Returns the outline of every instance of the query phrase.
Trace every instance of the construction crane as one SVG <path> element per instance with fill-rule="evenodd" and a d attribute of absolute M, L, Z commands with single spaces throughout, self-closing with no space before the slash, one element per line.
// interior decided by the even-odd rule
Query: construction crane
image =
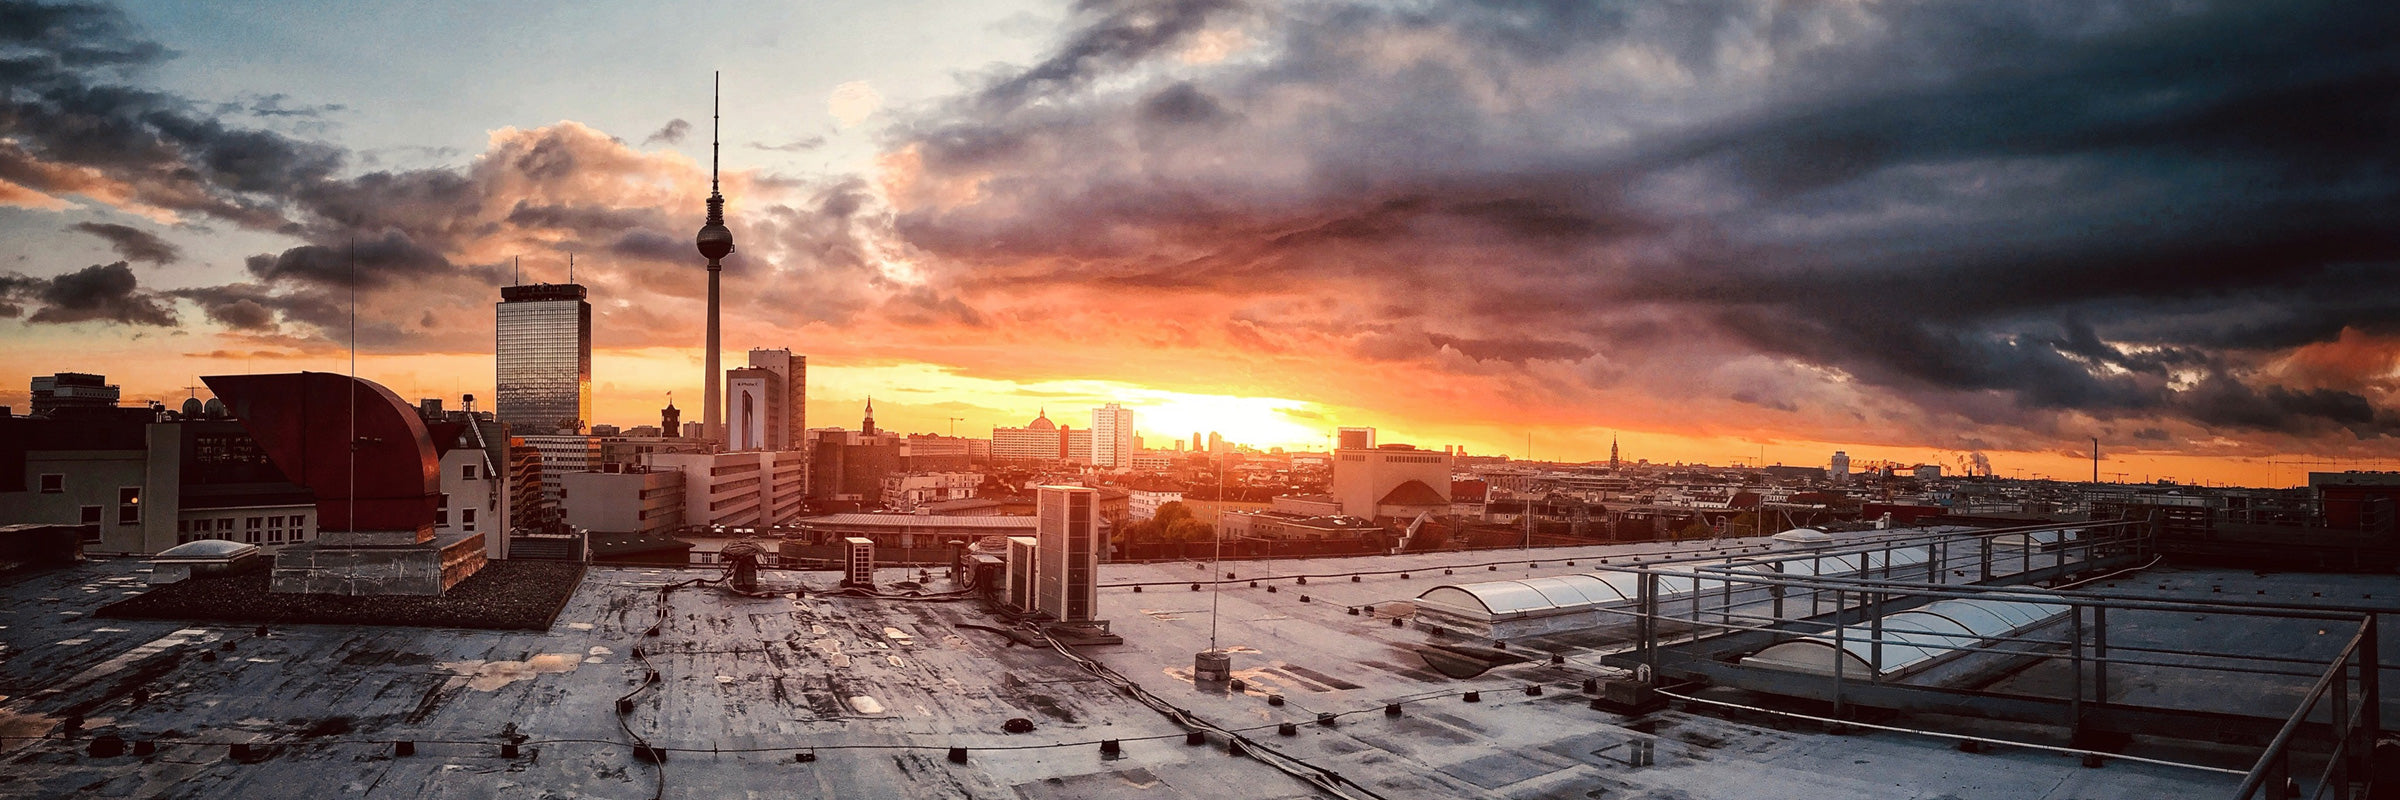
<path fill-rule="evenodd" d="M 965 418 L 959 417 L 948 417 L 949 425 L 949 433 L 952 438 L 955 438 L 955 423 L 959 421 L 964 421 Z"/>

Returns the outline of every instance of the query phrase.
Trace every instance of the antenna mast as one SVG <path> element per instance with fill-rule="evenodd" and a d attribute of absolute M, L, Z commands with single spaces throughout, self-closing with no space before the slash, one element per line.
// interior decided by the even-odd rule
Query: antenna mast
<path fill-rule="evenodd" d="M 711 169 L 712 187 L 712 195 L 717 194 L 719 189 L 718 175 L 719 161 L 719 130 L 721 126 L 721 70 L 714 73 L 712 85 L 712 165 Z"/>

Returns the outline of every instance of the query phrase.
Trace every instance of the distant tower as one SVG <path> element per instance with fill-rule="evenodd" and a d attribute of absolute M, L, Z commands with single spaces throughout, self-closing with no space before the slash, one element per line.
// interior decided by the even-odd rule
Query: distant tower
<path fill-rule="evenodd" d="M 680 415 L 680 410 L 673 404 L 670 391 L 668 395 L 668 403 L 661 411 L 661 434 L 670 437 L 679 435 L 681 430 Z"/>
<path fill-rule="evenodd" d="M 1612 440 L 1610 462 L 1610 469 L 1614 471 L 1618 470 L 1621 465 L 1618 438 L 1612 434 Z"/>
<path fill-rule="evenodd" d="M 871 436 L 877 434 L 871 395 L 866 399 L 864 417 L 862 424 L 862 432 L 866 435 Z"/>
<path fill-rule="evenodd" d="M 718 183 L 718 160 L 721 101 L 718 91 L 712 89 L 712 151 L 711 194 L 707 201 L 707 219 L 695 238 L 697 249 L 707 260 L 708 288 L 704 377 L 705 382 L 703 436 L 710 441 L 724 442 L 720 380 L 722 376 L 720 361 L 720 259 L 734 251 L 733 236 L 725 225 L 723 211 L 724 202 Z M 716 80 L 721 87 L 721 72 Z"/>
<path fill-rule="evenodd" d="M 1846 481 L 1850 471 L 1851 462 L 1845 451 L 1836 451 L 1832 457 L 1829 471 L 1833 481 L 1838 484 Z"/>

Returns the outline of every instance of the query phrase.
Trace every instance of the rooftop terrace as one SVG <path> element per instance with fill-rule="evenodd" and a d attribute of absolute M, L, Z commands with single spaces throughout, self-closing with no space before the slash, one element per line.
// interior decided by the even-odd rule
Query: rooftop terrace
<path fill-rule="evenodd" d="M 548 631 L 512 632 L 318 625 L 255 628 L 93 619 L 94 608 L 145 590 L 142 562 L 119 559 L 7 578 L 0 586 L 0 730 L 0 795 L 495 797 L 809 796 L 1290 798 L 1330 795 L 1284 770 L 1342 777 L 1336 789 L 1354 797 L 2128 798 L 2225 796 L 2238 774 L 2121 759 L 2088 769 L 2075 756 L 2024 747 L 1964 753 L 1949 739 L 1852 727 L 1689 704 L 1633 717 L 1590 708 L 1582 681 L 1623 673 L 1600 663 L 1610 644 L 1551 642 L 1531 659 L 1460 681 L 1427 666 L 1428 633 L 1352 609 L 1399 605 L 1440 582 L 1590 573 L 1598 560 L 1700 547 L 1651 544 L 1503 552 L 1225 563 L 1237 577 L 1215 593 L 1188 588 L 1218 572 L 1190 563 L 1103 565 L 1100 610 L 1124 645 L 1086 649 L 1095 671 L 971 600 L 838 597 L 832 573 L 766 572 L 773 597 L 741 597 L 704 585 L 665 590 L 709 571 L 595 567 Z M 2310 583 L 2186 571 L 2164 581 L 2187 593 L 2205 585 L 2302 596 Z M 1242 691 L 1210 690 L 1191 682 L 1192 655 L 1212 644 L 1233 652 Z M 2238 773 L 2252 750 L 2138 744 L 2131 751 Z M 1120 678 L 1216 729 L 1190 746 L 1187 727 L 1111 683 Z M 92 739 L 110 733 L 130 744 L 123 755 L 93 755 Z M 637 758 L 636 743 L 663 748 L 663 764 Z M 2040 742 L 2042 731 L 1987 731 Z M 916 577 L 912 570 L 883 570 L 885 582 Z M 1237 756 L 1223 730 L 1245 738 Z"/>

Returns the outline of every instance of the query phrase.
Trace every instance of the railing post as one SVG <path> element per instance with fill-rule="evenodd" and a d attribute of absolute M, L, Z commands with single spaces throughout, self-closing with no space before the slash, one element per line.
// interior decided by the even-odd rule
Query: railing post
<path fill-rule="evenodd" d="M 1835 631 L 1833 658 L 1834 662 L 1833 711 L 1834 718 L 1841 719 L 1844 711 L 1842 694 L 1847 657 L 1845 628 L 1841 609 L 1845 603 L 1846 597 L 1844 591 L 1837 589 L 1835 593 L 1836 611 L 1833 616 Z M 1875 665 L 1869 664 L 1870 670 L 1875 669 Z"/>
<path fill-rule="evenodd" d="M 1980 575 L 1979 582 L 1989 582 L 1992 578 L 1992 538 L 1986 535 L 1978 537 L 1980 548 Z"/>
<path fill-rule="evenodd" d="M 2361 738 L 2366 745 L 2365 749 L 2357 754 L 2359 762 L 2371 781 L 2374 774 L 2373 747 L 2381 738 L 2380 698 L 2379 617 L 2374 613 L 2368 613 L 2364 622 L 2359 655 L 2360 663 L 2359 689 L 2361 696 Z"/>
<path fill-rule="evenodd" d="M 1691 641 L 1696 643 L 1702 636 L 1701 630 L 1702 604 L 1705 592 L 1700 585 L 1700 572 L 1695 568 L 1691 578 Z"/>
<path fill-rule="evenodd" d="M 1870 621 L 1871 645 L 1870 643 L 1871 662 L 1879 668 L 1870 673 L 1870 684 L 1880 683 L 1880 665 L 1883 661 L 1883 615 L 1879 612 L 1886 597 L 1880 591 L 1872 595 L 1873 606 L 1870 610 L 1874 613 Z"/>
<path fill-rule="evenodd" d="M 2083 713 L 2084 689 L 2083 683 L 2084 679 L 2083 608 L 2079 605 L 2070 605 L 2071 615 L 2071 665 L 2073 672 L 2069 727 L 2072 733 L 2080 733 Z"/>
<path fill-rule="evenodd" d="M 1785 599 L 1788 592 L 1788 587 L 1780 583 L 1770 584 L 1770 595 L 1772 599 L 1772 611 L 1774 619 L 1779 623 L 1787 620 L 1785 604 Z M 1773 564 L 1773 571 L 1778 579 L 1784 576 L 1784 562 L 1778 561 Z"/>
<path fill-rule="evenodd" d="M 1815 616 L 1822 613 L 1819 599 L 1823 589 L 1819 586 L 1810 586 L 1811 607 L 1810 616 Z M 1812 580 L 1821 580 L 1823 559 L 1821 555 L 1812 556 Z"/>
<path fill-rule="evenodd" d="M 2335 666 L 2332 689 L 2328 696 L 2330 701 L 2329 727 L 2334 736 L 2337 752 L 2325 773 L 2325 783 L 2330 784 L 2336 800 L 2348 800 L 2351 796 L 2349 783 L 2350 765 L 2357 751 L 2355 732 L 2349 725 L 2349 699 L 2350 683 L 2348 658 Z M 2324 792 L 2325 786 L 2319 786 L 2317 793 L 2320 797 Z"/>
<path fill-rule="evenodd" d="M 2066 574 L 2065 566 L 2069 547 L 2066 537 L 2065 528 L 2058 529 L 2060 534 L 2055 552 L 2054 574 L 2049 585 L 2054 588 L 2059 586 L 2064 582 Z M 2027 567 L 2030 568 L 2030 560 Z"/>
<path fill-rule="evenodd" d="M 1651 572 L 1643 572 L 1639 592 L 1643 626 L 1643 645 L 1646 651 L 1646 661 L 1650 668 L 1650 678 L 1653 683 L 1658 682 L 1658 631 L 1657 620 L 1658 606 L 1656 574 Z"/>
<path fill-rule="evenodd" d="M 2094 633 L 2094 689 L 2093 696 L 2096 704 L 2105 706 L 2109 701 L 2107 626 L 2105 616 L 2106 605 L 2094 605 L 2092 609 Z"/>

